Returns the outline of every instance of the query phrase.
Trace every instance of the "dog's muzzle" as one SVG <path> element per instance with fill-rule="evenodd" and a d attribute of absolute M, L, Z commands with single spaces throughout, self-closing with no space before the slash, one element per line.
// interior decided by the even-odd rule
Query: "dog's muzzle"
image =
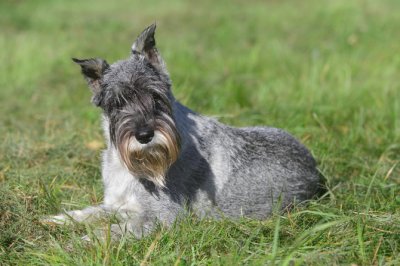
<path fill-rule="evenodd" d="M 179 145 L 179 137 L 174 130 L 166 129 L 164 128 L 155 130 L 152 137 L 150 138 L 150 134 L 146 136 L 139 136 L 126 132 L 117 139 L 117 145 L 120 155 L 120 157 L 124 164 L 135 177 L 144 178 L 152 182 L 159 187 L 164 187 L 166 180 L 166 174 L 169 168 L 178 158 L 180 148 Z"/>

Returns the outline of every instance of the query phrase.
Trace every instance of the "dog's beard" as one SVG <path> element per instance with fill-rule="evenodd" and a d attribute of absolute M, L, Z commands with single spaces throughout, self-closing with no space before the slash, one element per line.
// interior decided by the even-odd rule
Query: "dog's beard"
<path fill-rule="evenodd" d="M 147 144 L 140 144 L 131 133 L 127 131 L 122 133 L 118 139 L 117 144 L 120 155 L 123 162 L 130 172 L 137 177 L 146 179 L 154 183 L 158 187 L 164 187 L 166 180 L 166 173 L 170 166 L 177 160 L 179 153 L 179 137 L 175 129 L 169 126 L 165 126 L 161 128 L 156 128 L 154 137 L 153 137 L 152 141 Z"/>

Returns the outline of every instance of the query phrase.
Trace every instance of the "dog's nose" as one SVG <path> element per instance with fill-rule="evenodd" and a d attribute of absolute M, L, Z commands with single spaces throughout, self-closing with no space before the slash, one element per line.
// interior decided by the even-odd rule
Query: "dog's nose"
<path fill-rule="evenodd" d="M 143 129 L 139 131 L 134 135 L 139 143 L 144 144 L 148 143 L 153 139 L 154 135 L 154 130 L 150 129 Z"/>

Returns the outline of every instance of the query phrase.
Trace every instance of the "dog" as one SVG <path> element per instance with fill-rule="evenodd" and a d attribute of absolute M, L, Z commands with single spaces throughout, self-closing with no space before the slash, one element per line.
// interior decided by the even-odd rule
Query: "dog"
<path fill-rule="evenodd" d="M 73 221 L 80 222 L 92 222 L 112 215 L 117 218 L 117 222 L 111 225 L 112 236 L 121 236 L 129 233 L 139 238 L 151 232 L 157 224 L 169 226 L 183 214 L 192 213 L 200 217 L 218 218 L 223 217 L 232 218 L 247 217 L 257 219 L 268 219 L 278 202 L 281 209 L 314 197 L 322 187 L 322 180 L 314 159 L 308 150 L 293 137 L 281 129 L 266 127 L 256 127 L 236 128 L 223 124 L 212 118 L 198 114 L 176 100 L 171 91 L 171 81 L 164 61 L 157 49 L 154 35 L 156 27 L 154 23 L 145 29 L 132 44 L 130 57 L 111 64 L 100 58 L 82 59 L 72 59 L 79 65 L 92 93 L 91 103 L 102 109 L 102 123 L 107 147 L 102 156 L 102 175 L 104 186 L 104 201 L 101 205 L 63 213 L 49 218 L 47 222 L 62 224 Z"/>

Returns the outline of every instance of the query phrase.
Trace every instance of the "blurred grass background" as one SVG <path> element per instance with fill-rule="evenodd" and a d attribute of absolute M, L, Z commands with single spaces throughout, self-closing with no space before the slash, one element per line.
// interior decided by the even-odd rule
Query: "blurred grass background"
<path fill-rule="evenodd" d="M 300 264 L 317 265 L 325 264 L 392 265 L 400 264 L 400 102 L 399 70 L 400 66 L 400 2 L 396 0 L 278 1 L 100 1 L 54 0 L 20 1 L 2 0 L 0 7 L 0 264 L 118 265 L 135 264 L 175 265 Z M 156 36 L 159 48 L 169 67 L 176 97 L 195 111 L 217 117 L 223 122 L 238 126 L 265 125 L 283 128 L 293 134 L 311 149 L 328 181 L 330 196 L 261 222 L 243 219 L 239 221 L 201 221 L 191 217 L 169 230 L 162 228 L 143 240 L 128 240 L 118 243 L 97 243 L 87 246 L 79 240 L 81 236 L 91 231 L 90 226 L 78 225 L 68 228 L 43 226 L 37 221 L 41 216 L 101 202 L 100 152 L 103 145 L 98 110 L 89 103 L 90 93 L 77 67 L 69 58 L 101 57 L 111 62 L 128 56 L 132 42 L 142 29 L 155 21 L 158 25 Z"/>

